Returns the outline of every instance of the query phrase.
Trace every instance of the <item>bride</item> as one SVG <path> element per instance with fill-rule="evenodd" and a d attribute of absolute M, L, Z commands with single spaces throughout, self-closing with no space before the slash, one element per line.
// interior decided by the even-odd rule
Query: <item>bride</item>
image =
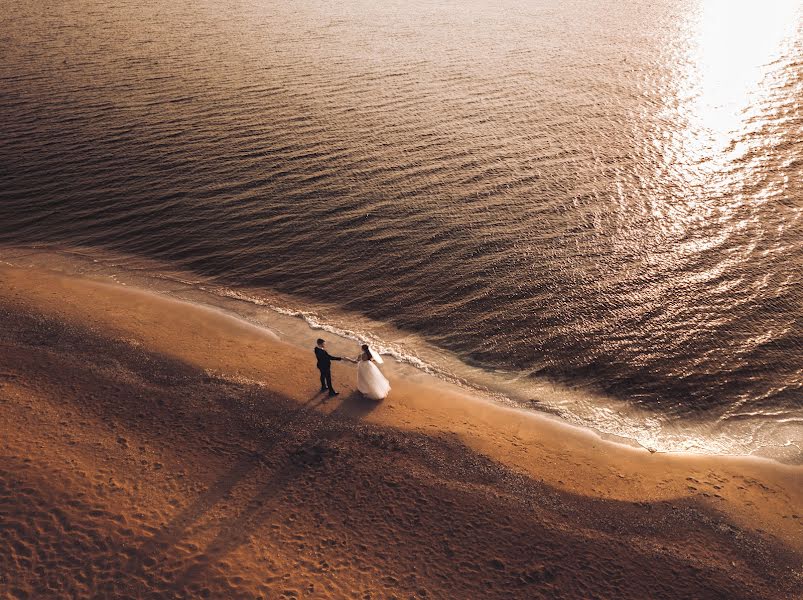
<path fill-rule="evenodd" d="M 367 397 L 374 400 L 382 400 L 387 396 L 391 388 L 389 382 L 383 375 L 375 363 L 382 363 L 381 356 L 372 354 L 367 343 L 361 346 L 362 351 L 355 361 L 357 364 L 357 387 L 360 392 Z"/>

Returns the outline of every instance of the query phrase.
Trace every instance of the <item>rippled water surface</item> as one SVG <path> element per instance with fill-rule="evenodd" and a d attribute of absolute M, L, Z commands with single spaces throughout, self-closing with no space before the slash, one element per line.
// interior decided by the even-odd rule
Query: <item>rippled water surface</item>
<path fill-rule="evenodd" d="M 398 342 L 410 355 L 437 347 L 510 385 L 519 398 L 536 398 L 546 382 L 644 411 L 641 425 L 679 423 L 733 440 L 724 450 L 752 451 L 771 444 L 799 454 L 803 427 L 803 13 L 797 2 L 727 2 L 723 0 L 449 1 L 137 1 L 66 0 L 58 3 L 4 3 L 0 23 L 0 241 L 16 247 L 37 245 L 144 258 L 197 274 L 230 294 L 288 293 L 301 304 L 342 308 L 341 315 L 362 315 L 415 335 Z M 607 404 L 596 416 L 613 432 L 627 429 Z M 560 401 L 560 413 L 578 417 L 571 400 Z"/>

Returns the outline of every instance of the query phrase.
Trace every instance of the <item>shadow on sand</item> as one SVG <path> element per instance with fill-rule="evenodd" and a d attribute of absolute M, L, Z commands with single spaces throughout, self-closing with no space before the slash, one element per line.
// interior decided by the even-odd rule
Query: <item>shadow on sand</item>
<path fill-rule="evenodd" d="M 249 542 L 249 537 L 287 505 L 275 501 L 284 490 L 295 488 L 292 502 L 303 502 L 305 492 L 318 491 L 316 508 L 335 516 L 346 530 L 360 535 L 336 551 L 366 560 L 385 550 L 388 538 L 373 534 L 380 526 L 393 535 L 393 560 L 385 564 L 399 573 L 419 572 L 420 582 L 438 586 L 448 580 L 451 597 L 533 597 L 533 589 L 580 590 L 574 597 L 623 597 L 621 590 L 633 591 L 630 597 L 651 597 L 656 585 L 665 585 L 674 597 L 749 598 L 794 597 L 789 565 L 799 565 L 799 556 L 772 539 L 731 522 L 726 515 L 696 498 L 630 502 L 569 493 L 511 472 L 455 440 L 367 424 L 362 420 L 380 405 L 353 392 L 331 400 L 319 393 L 301 405 L 259 386 L 211 376 L 196 367 L 90 331 L 8 309 L 0 334 L 0 364 L 35 378 L 42 389 L 81 415 L 91 415 L 116 432 L 145 440 L 177 462 L 215 460 L 218 477 L 160 529 L 143 534 L 133 528 L 114 528 L 114 545 L 93 560 L 95 566 L 127 556 L 115 575 L 109 597 L 149 597 L 171 588 L 181 597 L 212 578 L 225 593 L 229 574 L 219 566 L 220 559 Z M 207 531 L 202 547 L 189 549 L 185 541 Z M 486 585 L 483 595 L 468 587 L 474 580 Z M 363 500 L 354 510 L 352 491 L 358 488 Z M 66 393 L 62 374 L 70 373 L 70 393 Z M 591 567 L 601 569 L 594 577 L 581 576 Z M 75 518 L 94 524 L 92 515 L 81 514 Z M 235 494 L 237 508 L 224 507 Z M 463 577 L 471 568 L 481 575 Z"/>

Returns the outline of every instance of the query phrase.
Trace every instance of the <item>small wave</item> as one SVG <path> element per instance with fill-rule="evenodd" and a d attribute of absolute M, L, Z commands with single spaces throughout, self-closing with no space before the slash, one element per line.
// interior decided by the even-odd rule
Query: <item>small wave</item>
<path fill-rule="evenodd" d="M 481 386 L 473 384 L 468 380 L 421 358 L 411 350 L 385 340 L 371 332 L 341 326 L 327 321 L 316 312 L 285 306 L 244 291 L 228 288 L 215 288 L 212 293 L 266 308 L 285 316 L 301 319 L 313 330 L 325 331 L 341 338 L 352 340 L 358 343 L 366 343 L 381 355 L 392 357 L 396 362 L 407 365 L 444 381 L 484 395 L 506 404 L 517 405 L 513 400 L 501 394 L 493 392 Z"/>

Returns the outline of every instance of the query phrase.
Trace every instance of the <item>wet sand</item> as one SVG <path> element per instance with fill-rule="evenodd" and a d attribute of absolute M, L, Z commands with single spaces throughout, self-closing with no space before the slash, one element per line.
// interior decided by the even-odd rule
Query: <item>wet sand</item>
<path fill-rule="evenodd" d="M 137 290 L 48 271 L 2 266 L 0 270 L 0 540 L 0 596 L 15 598 L 185 598 L 803 598 L 803 469 L 757 459 L 655 454 L 606 442 L 594 435 L 539 416 L 492 405 L 451 388 L 396 380 L 386 402 L 365 401 L 355 390 L 355 370 L 350 364 L 336 364 L 333 373 L 342 395 L 332 400 L 319 393 L 313 355 L 224 313 Z"/>

